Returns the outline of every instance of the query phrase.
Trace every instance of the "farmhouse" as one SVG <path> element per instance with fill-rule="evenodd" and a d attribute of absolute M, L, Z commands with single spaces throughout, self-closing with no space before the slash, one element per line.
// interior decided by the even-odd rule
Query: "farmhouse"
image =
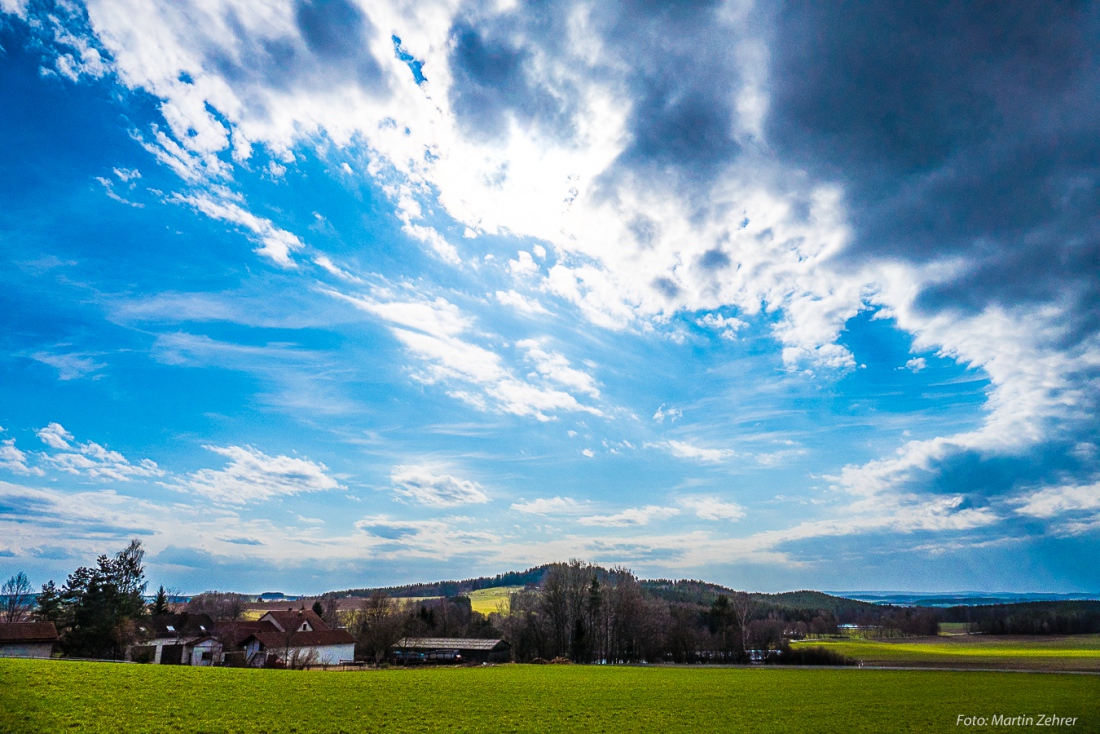
<path fill-rule="evenodd" d="M 153 617 L 141 623 L 139 631 L 145 640 L 142 644 L 131 647 L 128 652 L 128 660 L 161 664 L 207 666 L 221 660 L 221 644 L 213 637 L 214 625 L 209 615 L 181 613 Z"/>
<path fill-rule="evenodd" d="M 402 638 L 391 650 L 391 657 L 395 663 L 401 664 L 420 663 L 497 663 L 509 662 L 511 655 L 511 645 L 502 639 L 426 638 Z"/>
<path fill-rule="evenodd" d="M 0 623 L 0 657 L 24 657 L 49 658 L 58 639 L 58 634 L 54 624 L 50 622 L 21 622 L 19 623 Z"/>
<path fill-rule="evenodd" d="M 256 667 L 264 666 L 272 657 L 281 664 L 294 666 L 315 664 L 328 665 L 354 660 L 355 638 L 345 629 L 333 629 L 312 610 L 289 610 L 265 613 L 257 623 L 247 625 L 251 629 L 243 629 L 237 646 L 243 649 L 246 665 Z"/>

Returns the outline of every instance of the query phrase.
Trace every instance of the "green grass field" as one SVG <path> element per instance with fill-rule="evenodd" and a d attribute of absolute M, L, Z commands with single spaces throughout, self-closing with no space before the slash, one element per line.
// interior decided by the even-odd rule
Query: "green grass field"
<path fill-rule="evenodd" d="M 1100 731 L 1100 676 L 1083 675 L 834 669 L 518 666 L 346 672 L 306 672 L 0 659 L 0 731 L 15 734 L 46 732 L 298 732 L 306 734 L 337 732 L 416 732 L 439 729 L 454 732 L 713 732 L 957 732 L 956 716 L 1007 716 L 1047 714 L 1078 718 L 1071 731 Z M 967 727 L 966 731 L 1010 731 L 988 727 Z"/>
<path fill-rule="evenodd" d="M 987 667 L 1011 669 L 1071 670 L 1100 672 L 1100 635 L 1048 636 L 1004 636 L 960 635 L 892 640 L 847 639 L 843 640 L 809 640 L 795 644 L 825 647 L 868 664 L 938 667 Z"/>

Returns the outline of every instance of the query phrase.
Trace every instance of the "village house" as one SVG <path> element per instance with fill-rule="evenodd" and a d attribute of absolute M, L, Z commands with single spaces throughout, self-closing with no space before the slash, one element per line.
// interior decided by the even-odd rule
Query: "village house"
<path fill-rule="evenodd" d="M 435 638 L 404 638 L 391 648 L 390 657 L 395 664 L 452 663 L 503 663 L 511 661 L 511 644 L 501 639 Z"/>
<path fill-rule="evenodd" d="M 242 626 L 238 647 L 244 650 L 245 665 L 259 667 L 276 661 L 280 664 L 293 667 L 308 665 L 332 665 L 354 660 L 355 638 L 345 629 L 333 629 L 313 611 L 304 609 L 272 612 L 265 613 L 257 622 Z"/>
<path fill-rule="evenodd" d="M 128 649 L 127 659 L 137 662 L 178 665 L 209 666 L 221 661 L 223 647 L 214 637 L 214 623 L 208 615 L 182 613 L 156 616 L 139 623 L 139 632 L 145 641 Z"/>
<path fill-rule="evenodd" d="M 50 622 L 16 622 L 14 623 L 0 623 L 0 657 L 21 657 L 48 658 L 52 655 L 53 649 L 58 640 L 58 634 L 54 624 Z"/>

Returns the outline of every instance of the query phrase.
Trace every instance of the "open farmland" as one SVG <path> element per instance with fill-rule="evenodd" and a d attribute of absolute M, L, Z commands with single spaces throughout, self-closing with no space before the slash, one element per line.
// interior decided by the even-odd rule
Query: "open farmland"
<path fill-rule="evenodd" d="M 1100 634 L 1062 636 L 1004 636 L 962 635 L 878 640 L 853 638 L 840 640 L 809 640 L 795 644 L 816 647 L 824 647 L 870 665 L 926 667 L 993 668 L 1025 670 L 1100 671 Z"/>
<path fill-rule="evenodd" d="M 511 594 L 524 588 L 520 586 L 509 586 L 505 587 L 496 587 L 477 590 L 467 594 L 471 601 L 471 610 L 485 615 L 499 611 L 501 603 L 506 607 Z"/>
<path fill-rule="evenodd" d="M 697 732 L 701 731 L 776 732 L 803 731 L 810 720 L 816 732 L 955 732 L 958 714 L 983 716 L 1052 714 L 1077 718 L 1076 731 L 1096 731 L 1100 724 L 1100 676 L 1082 675 L 836 669 L 520 666 L 344 672 L 322 672 L 176 667 L 0 659 L 0 730 L 14 734 L 60 731 L 111 732 L 417 732 L 431 727 L 463 732 L 624 731 Z M 969 731 L 998 731 L 972 726 Z"/>

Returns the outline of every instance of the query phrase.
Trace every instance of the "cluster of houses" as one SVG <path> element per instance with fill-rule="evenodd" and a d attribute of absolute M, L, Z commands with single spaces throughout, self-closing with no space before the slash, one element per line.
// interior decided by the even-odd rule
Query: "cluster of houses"
<path fill-rule="evenodd" d="M 289 609 L 285 611 L 268 611 L 256 621 L 237 621 L 216 636 L 213 622 L 208 615 L 183 613 L 152 618 L 140 630 L 147 641 L 130 649 L 129 659 L 138 662 L 200 666 L 227 663 L 250 667 L 260 667 L 273 664 L 300 666 L 313 665 L 333 665 L 354 661 L 355 638 L 345 629 L 334 629 L 313 611 Z"/>
<path fill-rule="evenodd" d="M 328 666 L 352 663 L 355 658 L 355 638 L 345 629 L 333 628 L 311 609 L 268 611 L 256 621 L 239 621 L 217 630 L 209 615 L 186 613 L 163 615 L 143 620 L 138 629 L 143 641 L 128 648 L 127 659 L 133 662 L 194 666 L 233 665 L 247 667 L 283 666 L 288 667 Z M 429 638 L 405 637 L 391 648 L 389 657 L 396 664 L 508 663 L 511 656 L 510 644 L 499 639 Z M 50 657 L 58 641 L 57 630 L 52 622 L 0 623 L 0 657 Z"/>

